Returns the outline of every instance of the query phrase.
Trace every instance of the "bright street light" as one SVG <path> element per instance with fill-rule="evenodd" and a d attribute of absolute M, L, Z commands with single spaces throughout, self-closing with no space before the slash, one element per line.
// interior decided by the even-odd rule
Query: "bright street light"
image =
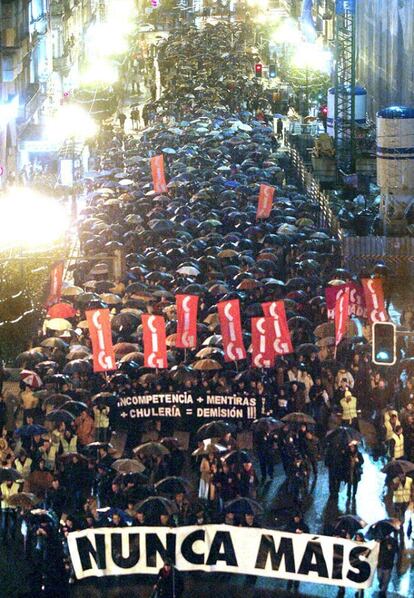
<path fill-rule="evenodd" d="M 68 139 L 83 141 L 92 137 L 97 133 L 98 129 L 97 125 L 88 112 L 76 105 L 64 105 L 58 111 L 54 117 L 47 123 L 46 127 L 47 137 L 51 140 L 58 141 L 64 141 Z"/>
<path fill-rule="evenodd" d="M 332 55 L 328 50 L 324 50 L 320 45 L 308 43 L 303 43 L 296 48 L 296 49 L 292 59 L 293 66 L 320 72 L 329 73 L 331 69 Z"/>
<path fill-rule="evenodd" d="M 63 239 L 68 226 L 68 218 L 66 212 L 56 199 L 47 197 L 26 187 L 22 188 L 14 187 L 5 195 L 0 198 L 0 251 L 21 248 L 40 249 L 49 247 L 58 241 Z"/>

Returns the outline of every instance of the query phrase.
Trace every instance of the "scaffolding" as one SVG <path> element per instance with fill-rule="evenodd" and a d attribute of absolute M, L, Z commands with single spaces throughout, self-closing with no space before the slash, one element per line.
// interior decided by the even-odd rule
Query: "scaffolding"
<path fill-rule="evenodd" d="M 356 0 L 335 0 L 335 57 L 336 61 L 335 76 L 335 147 L 338 170 L 348 174 L 355 171 L 355 80 L 355 8 Z"/>

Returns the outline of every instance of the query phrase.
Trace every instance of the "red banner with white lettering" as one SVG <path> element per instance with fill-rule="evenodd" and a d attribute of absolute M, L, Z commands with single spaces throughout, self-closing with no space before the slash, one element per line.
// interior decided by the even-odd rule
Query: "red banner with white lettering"
<path fill-rule="evenodd" d="M 164 164 L 164 157 L 161 153 L 160 155 L 155 156 L 150 159 L 151 168 L 153 183 L 154 191 L 157 193 L 163 193 L 167 192 L 167 186 L 165 177 Z"/>
<path fill-rule="evenodd" d="M 371 323 L 388 321 L 388 314 L 385 307 L 382 279 L 376 278 L 369 278 L 367 279 L 362 279 L 362 284 L 364 291 L 365 300 L 367 311 L 367 317 Z"/>
<path fill-rule="evenodd" d="M 112 341 L 112 335 L 109 309 L 86 310 L 86 314 L 93 351 L 93 372 L 102 372 L 116 370 L 116 364 Z"/>
<path fill-rule="evenodd" d="M 275 354 L 279 356 L 294 352 L 291 339 L 290 332 L 288 328 L 286 313 L 283 300 L 261 303 L 265 317 L 269 317 L 272 319 L 273 327 L 273 343 Z"/>
<path fill-rule="evenodd" d="M 337 347 L 343 338 L 347 331 L 349 316 L 349 305 L 350 291 L 349 287 L 342 290 L 344 291 L 337 297 L 335 308 L 335 345 Z"/>
<path fill-rule="evenodd" d="M 276 356 L 274 346 L 274 322 L 272 318 L 268 317 L 256 317 L 251 319 L 252 349 L 252 366 L 260 368 L 270 368 L 274 366 Z"/>
<path fill-rule="evenodd" d="M 50 306 L 60 301 L 61 297 L 63 277 L 64 267 L 64 262 L 57 262 L 52 268 L 50 274 L 50 288 L 49 295 L 47 301 L 47 305 Z"/>
<path fill-rule="evenodd" d="M 327 317 L 332 320 L 334 319 L 336 300 L 342 293 L 344 289 L 349 288 L 350 293 L 349 296 L 349 305 L 348 312 L 350 316 L 353 315 L 357 317 L 366 317 L 366 310 L 364 294 L 362 286 L 353 282 L 348 282 L 345 284 L 325 288 L 325 293 L 327 312 Z"/>
<path fill-rule="evenodd" d="M 234 361 L 241 360 L 246 358 L 246 351 L 243 342 L 240 311 L 240 303 L 238 299 L 235 300 L 223 301 L 218 303 L 217 306 L 221 330 L 223 347 L 225 354 L 225 361 L 229 362 Z"/>
<path fill-rule="evenodd" d="M 167 357 L 166 334 L 165 319 L 161 316 L 147 315 L 142 315 L 143 334 L 144 354 L 144 366 L 151 368 L 164 369 L 168 367 Z"/>
<path fill-rule="evenodd" d="M 190 348 L 195 348 L 197 345 L 197 313 L 199 297 L 194 295 L 176 295 L 177 324 L 176 347 L 185 349 Z"/>
<path fill-rule="evenodd" d="M 269 185 L 261 184 L 260 187 L 258 199 L 258 203 L 256 215 L 256 219 L 261 219 L 268 218 L 271 212 L 275 190 L 275 188 Z"/>

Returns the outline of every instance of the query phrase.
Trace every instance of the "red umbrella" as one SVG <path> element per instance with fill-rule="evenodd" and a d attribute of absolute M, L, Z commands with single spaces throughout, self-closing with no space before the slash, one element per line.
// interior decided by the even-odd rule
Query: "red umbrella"
<path fill-rule="evenodd" d="M 32 371 L 28 370 L 22 370 L 20 374 L 21 381 L 32 388 L 38 388 L 42 386 L 42 381 L 38 374 Z"/>
<path fill-rule="evenodd" d="M 76 315 L 76 311 L 73 306 L 67 303 L 57 303 L 50 307 L 47 313 L 48 316 L 52 318 L 63 318 L 65 319 L 74 317 Z"/>

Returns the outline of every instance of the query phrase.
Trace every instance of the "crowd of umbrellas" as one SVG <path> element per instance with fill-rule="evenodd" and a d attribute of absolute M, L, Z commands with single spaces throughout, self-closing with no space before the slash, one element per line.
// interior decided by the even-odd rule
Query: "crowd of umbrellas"
<path fill-rule="evenodd" d="M 339 242 L 322 223 L 319 207 L 292 181 L 286 154 L 277 147 L 272 125 L 256 119 L 255 111 L 260 105 L 260 86 L 249 76 L 253 66 L 247 31 L 242 25 L 221 23 L 198 31 L 191 29 L 188 35 L 174 34 L 160 48 L 159 62 L 164 90 L 153 125 L 138 136 L 126 136 L 118 132 L 101 154 L 101 170 L 89 174 L 93 186 L 79 220 L 80 247 L 84 257 L 103 258 L 91 268 L 91 261 L 80 259 L 71 267 L 74 283 L 63 288 L 61 302 L 50 307 L 36 346 L 17 357 L 17 364 L 23 367 L 20 380 L 40 398 L 45 421 L 24 424 L 17 433 L 21 440 L 49 433 L 63 423 L 70 428 L 81 414 L 97 405 L 112 407 L 121 393 L 138 392 L 200 386 L 237 392 L 253 382 L 263 381 L 267 395 L 274 395 L 278 384 L 285 387 L 288 401 L 285 413 L 271 412 L 253 425 L 253 431 L 275 431 L 288 423 L 295 429 L 302 423 L 315 424 L 310 414 L 298 414 L 284 373 L 294 365 L 310 368 L 312 356 L 318 355 L 322 368 L 334 374 L 357 353 L 369 353 L 370 346 L 353 325 L 334 359 L 334 323 L 327 321 L 324 288 L 351 280 L 353 275 L 340 267 Z M 263 316 L 261 302 L 284 299 L 295 353 L 279 358 L 273 370 L 254 369 L 249 359 L 232 364 L 225 361 L 216 306 L 219 300 L 240 299 L 245 348 L 250 347 L 250 317 Z M 116 459 L 107 469 L 118 476 L 133 476 L 136 483 L 136 499 L 148 522 L 157 523 L 161 514 L 174 515 L 173 496 L 194 490 L 178 468 L 159 481 L 151 480 L 147 459 L 182 454 L 178 439 L 169 436 L 140 445 L 125 458 Z M 93 375 L 86 309 L 109 306 L 118 370 L 107 376 Z M 147 313 L 163 314 L 167 322 L 168 369 L 156 371 L 144 367 L 141 315 Z M 197 328 L 198 346 L 194 351 L 175 348 L 176 326 L 175 294 L 195 294 L 200 297 Z M 228 422 L 210 422 L 195 435 L 198 444 L 193 457 L 215 452 L 231 465 L 252 461 L 247 451 L 230 451 L 219 443 L 225 433 L 238 431 Z M 152 155 L 164 154 L 169 192 L 160 195 L 153 190 L 149 160 Z M 256 220 L 257 198 L 261 182 L 276 189 L 273 208 L 268 219 Z M 249 497 L 238 497 L 224 509 L 239 514 L 263 514 L 263 506 Z M 113 280 L 105 256 L 118 250 L 125 251 L 126 274 L 123 280 Z M 112 446 L 95 440 L 83 446 L 77 460 L 99 459 L 99 449 Z M 356 516 L 347 515 L 336 523 L 352 535 L 366 524 Z M 98 505 L 103 521 L 117 513 L 127 524 L 133 521 L 127 513 L 110 505 Z M 39 499 L 29 493 L 19 493 L 14 502 L 25 509 L 36 507 Z M 377 524 L 370 537 L 381 537 L 399 524 L 392 520 Z M 330 440 L 346 445 L 350 440 L 341 427 Z M 1 479 L 17 479 L 18 471 L 1 469 Z M 74 456 L 70 452 L 61 456 L 62 469 Z M 49 517 L 46 511 L 33 510 L 33 516 Z"/>

